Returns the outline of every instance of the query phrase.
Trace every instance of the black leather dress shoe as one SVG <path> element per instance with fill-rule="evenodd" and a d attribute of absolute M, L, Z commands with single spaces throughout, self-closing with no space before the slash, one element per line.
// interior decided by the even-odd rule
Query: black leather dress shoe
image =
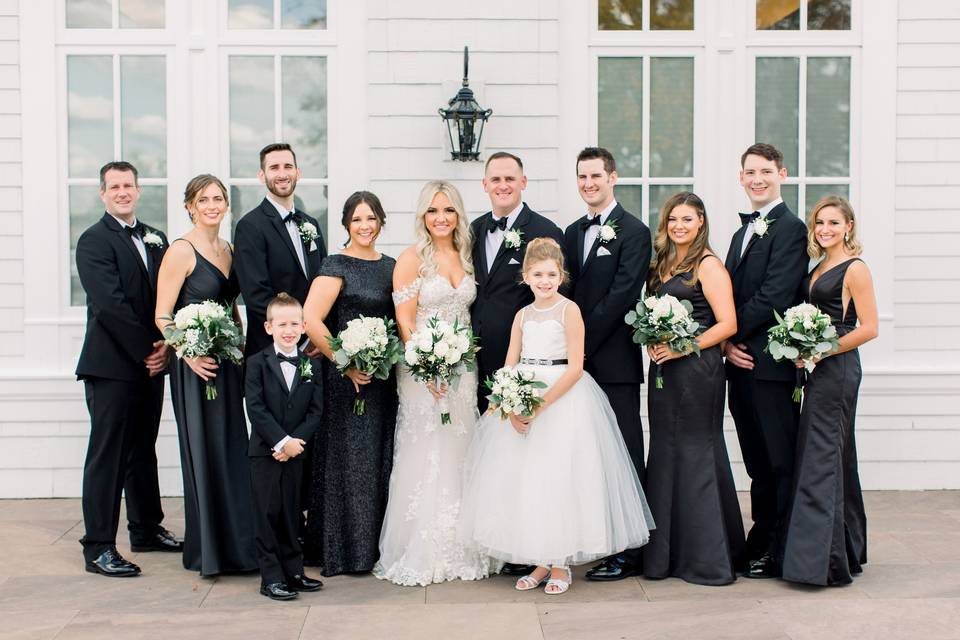
<path fill-rule="evenodd" d="M 133 577 L 141 574 L 141 569 L 136 565 L 126 560 L 117 552 L 116 548 L 112 547 L 104 551 L 96 559 L 86 562 L 85 569 L 88 572 L 95 573 L 110 577 Z"/>
<path fill-rule="evenodd" d="M 320 590 L 323 586 L 322 581 L 302 575 L 296 575 L 286 581 L 286 585 L 289 590 L 300 592 L 310 592 Z"/>
<path fill-rule="evenodd" d="M 744 577 L 756 579 L 761 579 L 778 578 L 782 576 L 780 565 L 769 553 L 764 555 L 759 559 L 751 562 L 747 571 L 744 575 Z"/>
<path fill-rule="evenodd" d="M 536 565 L 525 565 L 509 563 L 505 563 L 500 572 L 505 575 L 520 576 L 528 575 L 536 569 Z"/>
<path fill-rule="evenodd" d="M 285 583 L 271 583 L 271 584 L 261 585 L 260 590 L 261 594 L 275 600 L 285 601 L 294 599 L 298 597 L 298 592 L 289 589 Z"/>
<path fill-rule="evenodd" d="M 597 581 L 617 581 L 622 579 L 640 574 L 638 568 L 629 563 L 624 559 L 617 557 L 612 557 L 605 560 L 600 564 L 592 568 L 586 572 L 585 576 L 588 580 Z"/>
<path fill-rule="evenodd" d="M 144 541 L 135 543 L 131 542 L 131 550 L 135 552 L 165 551 L 166 552 L 182 552 L 183 548 L 183 543 L 175 538 L 173 533 L 161 527 L 153 536 Z"/>

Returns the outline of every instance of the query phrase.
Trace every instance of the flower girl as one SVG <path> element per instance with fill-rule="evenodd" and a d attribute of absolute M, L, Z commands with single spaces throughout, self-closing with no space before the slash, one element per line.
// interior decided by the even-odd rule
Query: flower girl
<path fill-rule="evenodd" d="M 532 418 L 510 414 L 507 422 L 492 410 L 481 419 L 467 455 L 460 536 L 475 543 L 482 552 L 506 562 L 537 565 L 534 571 L 516 581 L 517 590 L 533 590 L 546 580 L 546 594 L 564 594 L 572 581 L 571 565 L 584 563 L 645 544 L 654 523 L 609 402 L 592 377 L 584 371 L 584 324 L 578 306 L 557 292 L 565 277 L 563 254 L 559 245 L 550 238 L 537 238 L 527 246 L 522 267 L 524 281 L 532 290 L 536 300 L 515 315 L 505 366 L 519 368 L 548 386 Z"/>

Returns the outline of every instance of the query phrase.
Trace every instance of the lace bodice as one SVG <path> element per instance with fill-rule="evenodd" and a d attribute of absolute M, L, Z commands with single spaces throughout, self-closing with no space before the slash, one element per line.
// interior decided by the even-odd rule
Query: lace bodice
<path fill-rule="evenodd" d="M 564 312 L 570 301 L 565 299 L 546 309 L 538 309 L 531 304 L 521 310 L 522 338 L 521 358 L 534 359 L 567 359 L 567 345 L 564 322 Z"/>
<path fill-rule="evenodd" d="M 456 287 L 452 287 L 446 277 L 436 274 L 427 278 L 419 277 L 410 284 L 393 293 L 394 304 L 400 304 L 419 295 L 415 322 L 419 328 L 430 318 L 436 316 L 448 322 L 459 321 L 461 325 L 470 325 L 469 309 L 476 296 L 476 284 L 467 273 Z"/>

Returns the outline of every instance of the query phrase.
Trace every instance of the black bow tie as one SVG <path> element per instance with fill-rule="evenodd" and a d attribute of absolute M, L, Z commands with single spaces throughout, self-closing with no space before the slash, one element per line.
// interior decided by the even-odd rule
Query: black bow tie
<path fill-rule="evenodd" d="M 601 217 L 598 213 L 597 215 L 581 220 L 580 224 L 581 228 L 585 230 L 594 225 L 601 226 Z"/>
<path fill-rule="evenodd" d="M 287 224 L 291 221 L 299 225 L 302 221 L 302 216 L 295 211 L 293 211 L 282 217 L 283 224 Z"/>
<path fill-rule="evenodd" d="M 494 233 L 498 229 L 501 231 L 505 231 L 507 226 L 508 218 L 506 217 L 501 218 L 497 219 L 491 215 L 491 217 L 488 221 L 487 225 L 487 229 L 489 233 Z"/>
<path fill-rule="evenodd" d="M 296 355 L 292 356 L 288 356 L 281 353 L 277 351 L 277 358 L 282 362 L 286 362 L 294 366 L 298 366 L 300 362 L 300 358 Z"/>
<path fill-rule="evenodd" d="M 739 213 L 740 218 L 743 224 L 745 225 L 755 220 L 760 217 L 760 211 L 755 211 L 749 214 L 745 213 Z"/>
<path fill-rule="evenodd" d="M 144 229 L 142 223 L 138 221 L 135 225 L 131 226 L 124 227 L 124 232 L 126 232 L 131 238 L 134 237 L 142 238 L 144 234 Z"/>

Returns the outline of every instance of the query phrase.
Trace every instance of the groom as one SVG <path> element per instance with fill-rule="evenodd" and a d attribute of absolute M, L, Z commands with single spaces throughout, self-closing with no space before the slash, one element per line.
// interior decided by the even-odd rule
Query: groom
<path fill-rule="evenodd" d="M 640 409 L 640 386 L 644 380 L 641 350 L 632 341 L 630 328 L 623 319 L 641 296 L 651 259 L 651 242 L 649 228 L 616 202 L 614 192 L 617 176 L 615 159 L 607 149 L 589 146 L 578 154 L 576 168 L 579 193 L 587 206 L 587 215 L 568 226 L 565 232 L 565 245 L 573 287 L 573 299 L 581 309 L 585 327 L 585 367 L 608 397 L 632 461 L 640 480 L 644 481 L 644 448 Z M 619 580 L 641 572 L 641 549 L 630 549 L 607 559 L 586 573 L 589 580 L 606 581 Z"/>
<path fill-rule="evenodd" d="M 141 568 L 123 558 L 115 547 L 122 492 L 124 496 L 132 551 L 182 551 L 182 544 L 160 524 L 163 518 L 159 492 L 156 447 L 169 350 L 155 324 L 157 271 L 168 243 L 163 233 L 136 220 L 136 208 L 140 193 L 137 169 L 128 162 L 118 161 L 105 164 L 100 171 L 100 196 L 106 210 L 102 218 L 82 233 L 76 247 L 76 266 L 87 300 L 87 318 L 84 341 L 76 371 L 78 379 L 83 380 L 91 427 L 82 480 L 82 504 L 85 532 L 81 542 L 88 572 L 114 577 L 138 576 Z"/>

